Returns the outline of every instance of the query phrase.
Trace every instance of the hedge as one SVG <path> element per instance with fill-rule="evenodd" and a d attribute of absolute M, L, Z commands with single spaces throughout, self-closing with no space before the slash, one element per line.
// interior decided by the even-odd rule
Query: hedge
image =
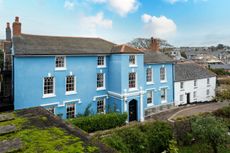
<path fill-rule="evenodd" d="M 161 153 L 164 151 L 168 151 L 170 143 L 173 138 L 172 128 L 171 127 L 168 123 L 159 121 L 155 121 L 157 122 L 153 122 L 141 124 L 130 127 L 126 127 L 121 129 L 115 130 L 110 134 L 106 136 L 101 137 L 102 141 L 111 147 L 115 148 L 118 152 L 125 153 Z M 171 144 L 171 149 L 175 148 L 175 145 Z"/>
<path fill-rule="evenodd" d="M 67 120 L 74 125 L 82 129 L 87 132 L 93 132 L 101 130 L 105 130 L 117 127 L 124 125 L 125 125 L 127 119 L 127 115 L 126 113 L 122 114 L 118 113 L 111 113 L 107 114 L 99 114 L 91 116 L 81 117 L 74 118 L 72 119 Z"/>

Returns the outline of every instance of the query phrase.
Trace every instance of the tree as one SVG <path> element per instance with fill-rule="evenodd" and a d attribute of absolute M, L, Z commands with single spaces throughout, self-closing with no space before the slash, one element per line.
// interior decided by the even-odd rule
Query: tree
<path fill-rule="evenodd" d="M 218 147 L 223 145 L 226 144 L 227 139 L 227 135 L 228 129 L 227 127 L 223 122 L 216 118 L 212 116 L 198 116 L 200 117 L 196 117 L 194 120 L 193 119 L 191 124 L 192 126 L 192 131 L 194 135 L 196 140 L 207 144 L 212 148 L 214 153 L 218 153 Z"/>
<path fill-rule="evenodd" d="M 218 44 L 217 47 L 217 49 L 224 49 L 224 45 L 222 44 Z"/>

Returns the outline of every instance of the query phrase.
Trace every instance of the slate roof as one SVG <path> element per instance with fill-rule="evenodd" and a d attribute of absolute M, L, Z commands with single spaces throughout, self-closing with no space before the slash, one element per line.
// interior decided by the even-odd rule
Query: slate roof
<path fill-rule="evenodd" d="M 131 53 L 132 54 L 141 54 L 145 53 L 143 52 L 139 49 L 132 47 L 124 44 L 122 45 L 117 45 L 112 48 L 111 53 L 116 54 L 116 53 L 119 54 Z"/>
<path fill-rule="evenodd" d="M 175 65 L 175 81 L 177 82 L 181 81 L 194 80 L 207 78 L 211 77 L 215 77 L 216 75 L 216 74 L 212 72 L 207 69 L 206 69 L 195 63 L 178 63 L 176 64 Z"/>
<path fill-rule="evenodd" d="M 111 42 L 99 38 L 95 38 L 73 37 L 68 37 L 48 36 L 44 36 L 34 35 L 22 34 L 19 36 L 17 36 L 13 38 L 14 50 L 15 55 L 73 55 L 94 54 L 110 54 L 111 50 L 115 44 Z"/>
<path fill-rule="evenodd" d="M 163 53 L 159 51 L 144 51 L 144 63 L 148 64 L 161 63 L 173 63 L 174 61 L 173 59 Z"/>

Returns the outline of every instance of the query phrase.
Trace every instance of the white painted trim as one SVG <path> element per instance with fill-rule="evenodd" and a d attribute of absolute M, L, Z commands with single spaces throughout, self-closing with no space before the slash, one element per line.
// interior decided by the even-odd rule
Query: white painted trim
<path fill-rule="evenodd" d="M 99 98 L 106 97 L 108 100 L 108 94 L 106 94 L 104 95 L 94 96 L 93 99 L 93 101 L 95 101 Z"/>
<path fill-rule="evenodd" d="M 167 70 L 165 66 L 166 65 L 162 65 L 160 68 L 161 70 L 162 66 L 164 68 L 165 76 L 165 80 L 161 80 L 161 77 L 160 79 L 160 83 L 166 83 L 167 81 Z M 160 75 L 161 75 L 161 74 L 160 73 Z"/>
<path fill-rule="evenodd" d="M 51 76 L 49 76 L 50 72 L 48 75 L 48 77 L 54 77 L 53 78 L 53 93 L 49 94 L 44 94 L 44 76 L 43 79 L 43 94 L 42 98 L 49 98 L 54 97 L 57 95 L 55 94 L 56 92 L 55 88 L 56 90 L 55 86 L 56 87 L 55 85 L 56 81 L 55 82 L 55 77 L 50 75 Z"/>
<path fill-rule="evenodd" d="M 167 103 L 168 93 L 168 88 L 160 88 L 162 89 L 166 89 L 165 92 L 166 90 L 165 95 L 165 100 L 163 102 L 161 99 L 161 104 L 166 104 Z M 161 94 L 161 93 L 160 92 L 160 94 Z"/>
<path fill-rule="evenodd" d="M 128 74 L 128 78 L 129 78 L 129 74 L 131 73 L 135 73 L 135 88 L 129 88 L 128 91 L 130 92 L 134 91 L 138 91 L 138 76 L 137 72 L 130 72 Z M 130 85 L 128 84 L 128 87 Z M 129 81 L 128 79 L 128 81 L 129 84 Z"/>
<path fill-rule="evenodd" d="M 59 104 L 59 102 L 55 102 L 53 103 L 43 104 L 39 106 L 43 107 L 56 105 L 58 106 Z"/>
<path fill-rule="evenodd" d="M 97 63 L 98 61 L 98 57 L 101 56 L 102 57 L 103 56 L 104 58 L 104 65 L 98 65 L 98 62 L 97 64 L 97 68 L 106 68 L 107 67 L 106 58 L 106 57 L 107 56 L 100 55 L 98 56 L 97 57 Z"/>
<path fill-rule="evenodd" d="M 150 85 L 154 84 L 154 80 L 153 75 L 154 77 L 153 73 L 153 69 L 150 65 L 146 70 L 146 72 L 149 67 L 151 70 L 151 81 L 149 83 L 147 80 L 147 72 L 146 75 L 146 84 L 149 85 Z"/>
<path fill-rule="evenodd" d="M 106 80 L 105 73 L 101 72 L 99 73 L 103 73 L 103 87 L 96 88 L 96 91 L 106 90 L 106 82 L 105 78 Z M 98 74 L 98 73 L 97 72 L 97 74 Z"/>
<path fill-rule="evenodd" d="M 56 57 L 55 55 L 55 63 L 54 61 L 55 65 L 55 71 L 62 71 L 67 70 L 66 65 L 66 56 L 61 55 L 57 55 Z M 64 67 L 56 67 L 56 58 L 59 57 L 64 57 Z"/>
<path fill-rule="evenodd" d="M 138 67 L 137 62 L 137 56 L 133 54 L 130 54 L 129 57 L 130 59 L 130 56 L 134 56 L 135 58 L 135 63 L 134 64 L 130 64 L 129 62 L 129 67 Z"/>
<path fill-rule="evenodd" d="M 152 103 L 149 104 L 147 103 L 147 107 L 151 107 L 154 106 L 154 90 L 147 90 L 146 91 L 146 95 L 148 91 L 150 91 L 152 94 Z M 146 96 L 146 98 L 148 98 L 147 95 Z M 147 100 L 145 101 L 147 102 Z"/>
<path fill-rule="evenodd" d="M 140 91 L 136 92 L 126 93 L 121 94 L 110 91 L 108 91 L 108 95 L 111 96 L 116 97 L 121 99 L 126 97 L 139 96 L 141 94 L 143 94 L 147 92 L 145 91 Z"/>
<path fill-rule="evenodd" d="M 72 74 L 73 75 L 69 75 L 65 77 L 65 95 L 72 95 L 77 94 L 76 87 L 76 76 Z M 67 77 L 70 76 L 74 76 L 74 91 L 66 91 Z"/>

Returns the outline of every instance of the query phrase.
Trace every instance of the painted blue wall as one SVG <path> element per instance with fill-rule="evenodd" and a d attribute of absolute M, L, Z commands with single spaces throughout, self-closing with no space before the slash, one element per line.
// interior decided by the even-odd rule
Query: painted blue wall
<path fill-rule="evenodd" d="M 14 57 L 14 99 L 15 109 L 19 109 L 31 107 L 39 106 L 44 104 L 55 103 L 63 104 L 64 101 L 69 101 L 79 99 L 81 100 L 76 102 L 76 114 L 83 113 L 88 104 L 92 102 L 92 108 L 96 113 L 96 101 L 93 101 L 94 96 L 101 96 L 107 94 L 107 90 L 99 91 L 96 90 L 96 74 L 101 71 L 106 74 L 106 88 L 108 88 L 108 66 L 105 68 L 97 68 L 97 57 L 95 56 L 88 57 L 80 56 L 66 56 L 67 66 L 66 64 L 67 69 L 62 71 L 55 71 L 55 57 L 49 56 L 51 57 Z M 48 73 L 55 77 L 55 92 L 56 96 L 51 98 L 43 98 L 43 78 L 49 75 Z M 71 95 L 65 95 L 65 77 L 71 73 L 76 76 L 76 86 L 77 94 Z M 63 116 L 65 118 L 66 109 L 64 105 L 63 108 L 57 108 L 56 113 L 62 112 Z M 109 60 L 109 57 L 106 59 Z"/>
<path fill-rule="evenodd" d="M 128 94 L 128 95 L 137 92 L 141 92 L 141 87 L 143 91 L 150 89 L 154 89 L 154 106 L 158 106 L 161 105 L 161 101 L 160 88 L 167 88 L 167 103 L 173 103 L 173 64 L 148 64 L 144 64 L 144 54 L 136 54 L 137 66 L 133 67 L 129 66 L 129 54 L 112 54 L 106 57 L 106 68 L 97 68 L 97 56 L 66 56 L 66 70 L 58 71 L 55 70 L 55 56 L 14 57 L 14 99 L 15 109 L 20 109 L 54 103 L 58 106 L 55 110 L 55 114 L 63 114 L 62 118 L 66 118 L 66 105 L 64 105 L 64 101 L 71 101 L 76 104 L 76 114 L 84 112 L 86 107 L 90 104 L 92 104 L 92 109 L 96 114 L 97 104 L 96 98 L 105 97 L 106 101 L 106 109 L 108 112 L 108 106 L 116 107 L 116 111 L 120 112 L 124 112 L 124 100 L 122 97 L 118 98 L 119 97 L 108 96 L 108 91 L 116 93 L 121 95 Z M 48 76 L 48 74 L 55 77 L 55 97 L 49 98 L 43 98 L 43 78 Z M 72 74 L 76 76 L 76 87 L 77 93 L 72 95 L 65 95 L 65 81 L 66 76 Z M 97 91 L 96 84 L 97 83 L 96 76 L 99 71 L 105 73 L 106 79 L 106 90 Z M 137 72 L 137 89 L 133 91 L 130 91 L 128 86 L 128 74 L 131 72 Z M 146 70 L 150 65 L 153 69 L 154 84 L 150 85 L 146 85 Z M 128 96 L 126 100 L 127 104 L 127 112 L 129 102 L 133 99 L 137 100 L 138 112 L 138 120 L 140 120 L 140 95 Z M 166 69 L 167 81 L 166 83 L 160 83 L 160 67 L 164 65 Z M 147 103 L 146 92 L 143 96 L 143 111 L 148 108 Z"/>
<path fill-rule="evenodd" d="M 163 64 L 145 64 L 144 68 L 145 70 L 145 89 L 148 90 L 153 90 L 153 107 L 159 106 L 162 105 L 161 100 L 161 93 L 160 89 L 163 88 L 167 88 L 167 103 L 164 104 L 171 104 L 174 102 L 173 93 L 174 88 L 173 87 L 173 63 L 165 64 L 161 63 Z M 153 71 L 153 84 L 148 85 L 146 82 L 146 69 L 150 67 L 151 67 Z M 163 65 L 166 69 L 166 79 L 167 81 L 163 83 L 161 83 L 160 78 L 160 69 Z M 145 97 L 144 108 L 147 108 L 147 97 L 145 94 Z"/>

